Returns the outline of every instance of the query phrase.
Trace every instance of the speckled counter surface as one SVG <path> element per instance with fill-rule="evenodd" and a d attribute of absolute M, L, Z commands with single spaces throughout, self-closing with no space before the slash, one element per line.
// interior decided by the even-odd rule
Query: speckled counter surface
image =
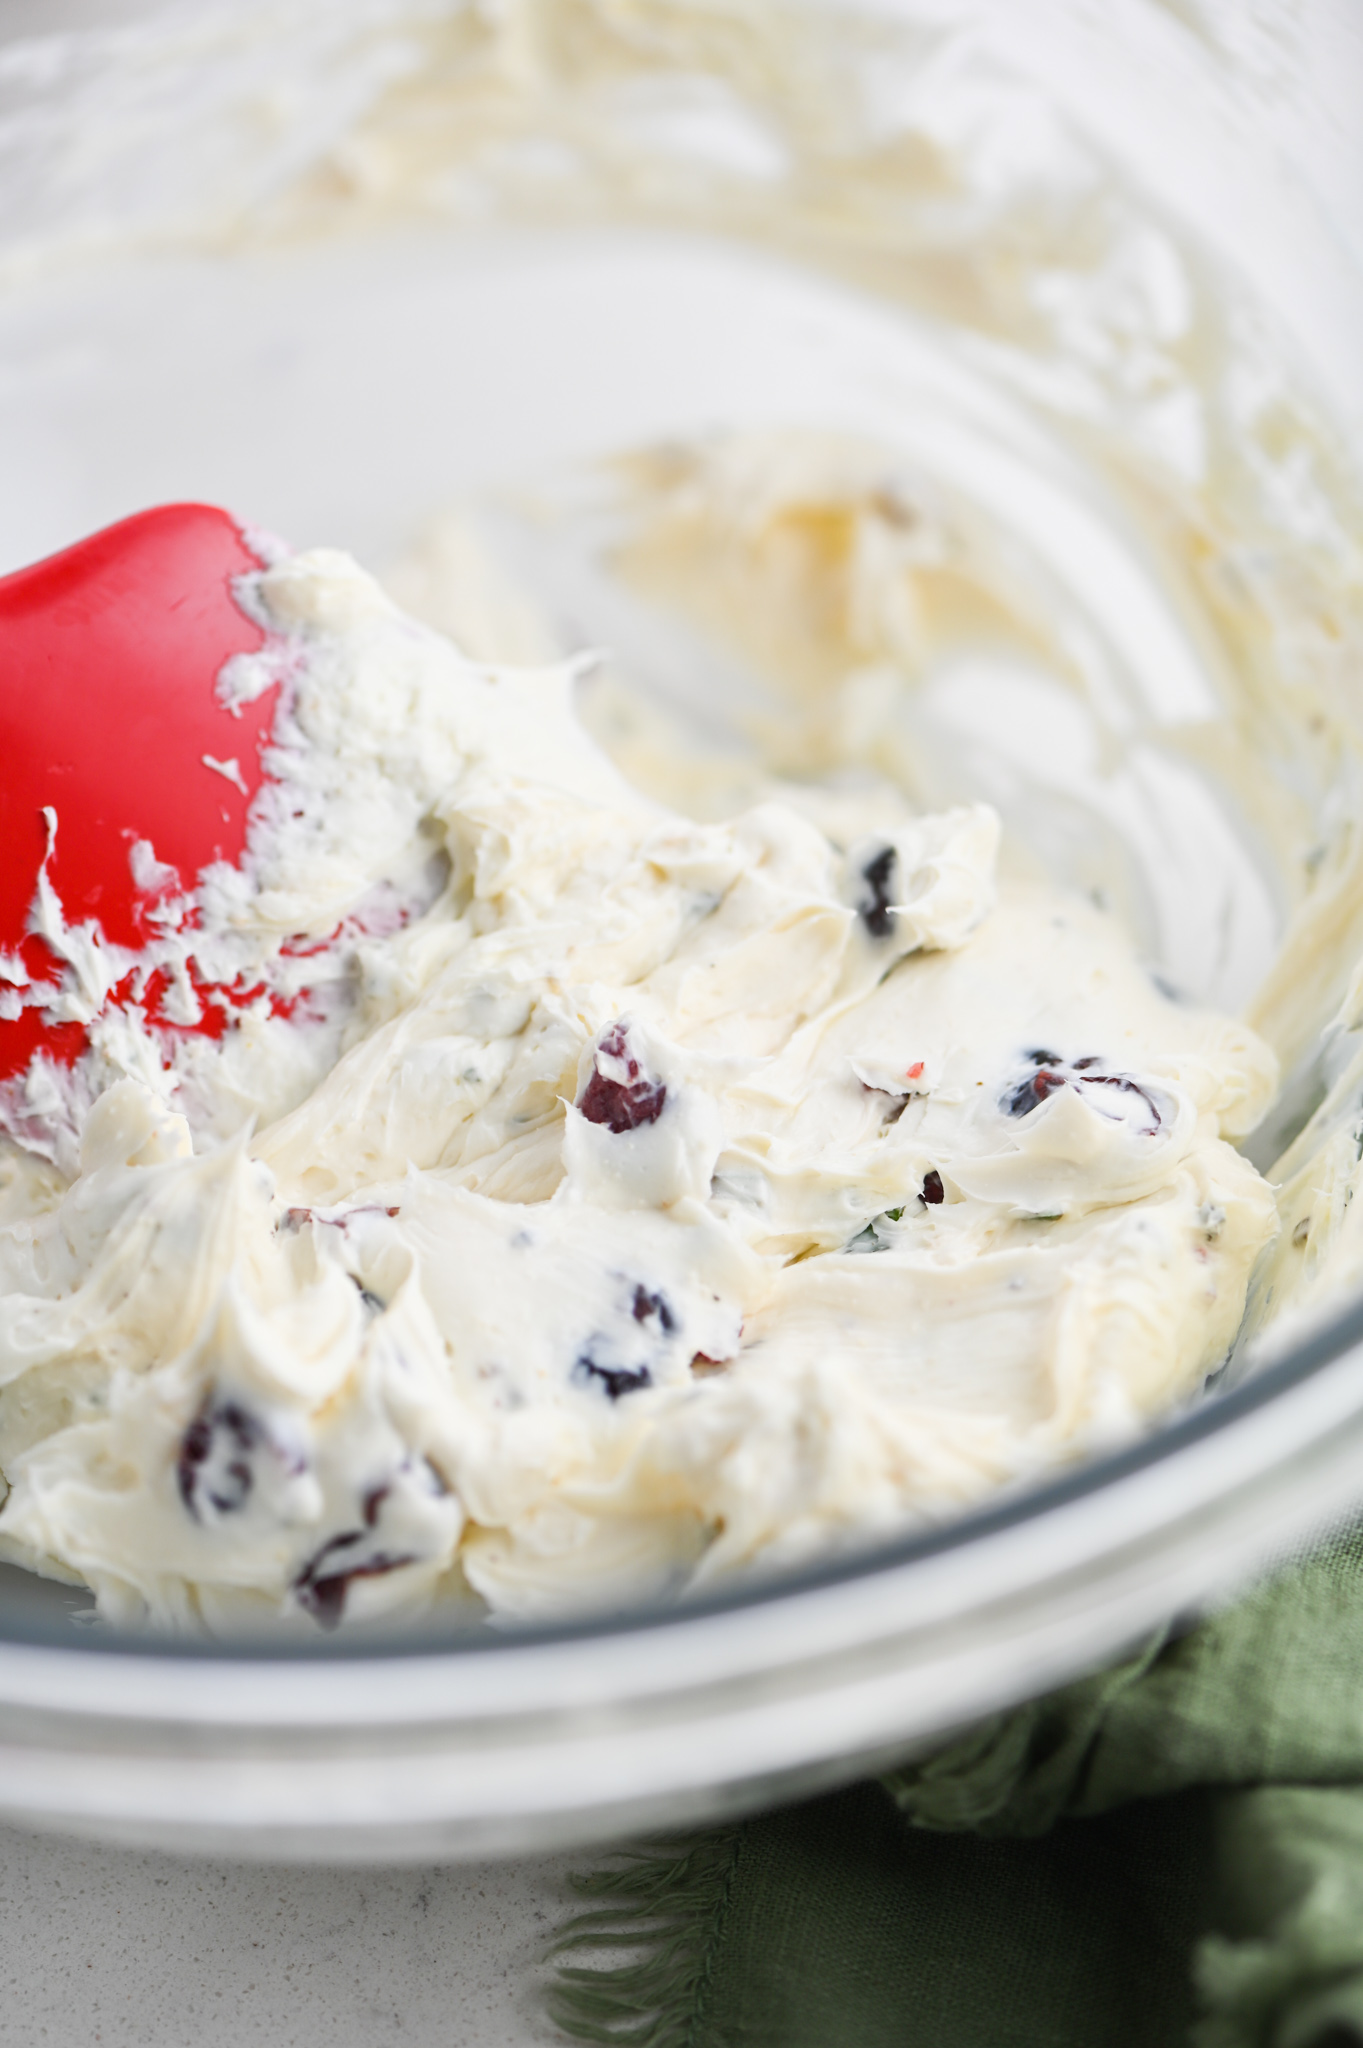
<path fill-rule="evenodd" d="M 0 2042 L 11 2048 L 297 2048 L 538 2048 L 561 2041 L 541 2012 L 544 1944 L 564 1912 L 566 1871 L 582 1858 L 439 1868 L 314 1868 L 207 1862 L 95 1845 L 0 1828 Z"/>

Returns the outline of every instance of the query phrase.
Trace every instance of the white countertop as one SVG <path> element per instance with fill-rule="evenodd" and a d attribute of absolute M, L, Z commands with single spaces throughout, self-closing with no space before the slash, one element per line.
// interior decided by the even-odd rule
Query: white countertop
<path fill-rule="evenodd" d="M 0 1827 L 0 2042 L 19 2048 L 233 2048 L 534 2048 L 563 2042 L 541 2011 L 546 1939 L 568 1912 L 564 1876 L 591 1854 L 515 1863 L 395 1868 L 285 1866 L 212 1862 L 98 1845 Z"/>

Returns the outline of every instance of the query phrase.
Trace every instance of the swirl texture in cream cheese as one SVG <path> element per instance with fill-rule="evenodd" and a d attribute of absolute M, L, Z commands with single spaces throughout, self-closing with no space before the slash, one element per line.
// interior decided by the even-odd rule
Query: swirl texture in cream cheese
<path fill-rule="evenodd" d="M 1169 1001 L 1109 915 L 1044 886 L 995 882 L 997 819 L 985 805 L 920 816 L 875 790 L 826 831 L 779 795 L 723 823 L 697 823 L 635 793 L 576 723 L 572 667 L 484 668 L 405 615 L 345 556 L 323 551 L 279 559 L 252 581 L 284 702 L 243 868 L 209 873 L 185 947 L 259 993 L 215 1041 L 121 1014 L 69 1084 L 38 1068 L 9 1114 L 0 1250 L 0 1548 L 8 1559 L 90 1585 L 106 1618 L 217 1631 L 283 1620 L 307 1628 L 418 1614 L 470 1596 L 510 1619 L 677 1592 L 740 1568 L 776 1566 L 933 1519 L 1121 1435 L 1199 1386 L 1234 1341 L 1254 1261 L 1276 1228 L 1270 1187 L 1227 1141 L 1253 1127 L 1275 1088 L 1275 1060 L 1249 1029 Z"/>

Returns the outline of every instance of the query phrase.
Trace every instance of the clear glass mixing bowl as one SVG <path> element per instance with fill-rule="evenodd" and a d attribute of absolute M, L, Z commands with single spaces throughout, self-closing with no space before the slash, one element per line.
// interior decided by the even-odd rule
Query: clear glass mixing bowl
<path fill-rule="evenodd" d="M 50 1 L 0 18 L 0 571 L 25 563 L 141 505 L 184 497 L 222 502 L 300 544 L 339 543 L 381 568 L 452 502 L 472 503 L 569 635 L 610 644 L 634 681 L 714 738 L 734 739 L 732 664 L 618 588 L 608 564 L 630 509 L 590 465 L 623 448 L 789 426 L 860 436 L 953 503 L 1068 650 L 1065 676 L 995 651 L 897 679 L 914 697 L 921 795 L 985 795 L 1043 868 L 1117 897 L 1147 952 L 1181 990 L 1232 1009 L 1253 1000 L 1291 1075 L 1279 1121 L 1253 1155 L 1267 1166 L 1323 1092 L 1319 1036 L 1363 947 L 1363 892 L 1353 878 L 1351 733 L 1362 720 L 1363 213 L 1363 16 L 1354 0 L 882 0 L 857 6 L 705 0 L 260 0 L 161 7 Z M 0 1810 L 15 1819 L 119 1838 L 286 1857 L 481 1857 L 695 1819 L 853 1776 L 1114 1654 L 1143 1630 L 1210 1600 L 1363 1499 L 1363 1305 L 1345 1289 L 1276 1342 L 1270 1329 L 1200 1402 L 1143 1440 L 927 1535 L 678 1608 L 528 1631 L 236 1649 L 119 1638 L 74 1620 L 80 1597 L 7 1570 L 0 1577 Z"/>

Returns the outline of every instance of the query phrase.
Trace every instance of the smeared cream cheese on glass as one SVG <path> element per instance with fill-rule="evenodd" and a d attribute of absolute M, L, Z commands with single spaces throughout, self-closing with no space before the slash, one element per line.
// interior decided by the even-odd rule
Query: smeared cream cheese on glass
<path fill-rule="evenodd" d="M 997 817 L 983 804 L 917 816 L 887 783 L 815 799 L 777 791 L 736 816 L 702 824 L 635 792 L 576 721 L 572 663 L 516 670 L 481 664 L 408 617 L 346 556 L 322 550 L 276 560 L 242 594 L 271 632 L 261 662 L 286 688 L 243 868 L 209 873 L 189 944 L 262 991 L 217 1042 L 120 1017 L 69 1083 L 41 1066 L 8 1102 L 0 1254 L 0 1550 L 6 1558 L 89 1585 L 107 1619 L 218 1631 L 280 1619 L 308 1627 L 416 1614 L 471 1595 L 511 1619 L 681 1591 L 745 1567 L 779 1565 L 936 1518 L 1121 1435 L 1198 1388 L 1235 1339 L 1254 1262 L 1277 1228 L 1271 1188 L 1227 1141 L 1253 1128 L 1276 1087 L 1275 1058 L 1248 1028 L 1168 1000 L 1112 916 L 1045 885 L 996 877 Z"/>

